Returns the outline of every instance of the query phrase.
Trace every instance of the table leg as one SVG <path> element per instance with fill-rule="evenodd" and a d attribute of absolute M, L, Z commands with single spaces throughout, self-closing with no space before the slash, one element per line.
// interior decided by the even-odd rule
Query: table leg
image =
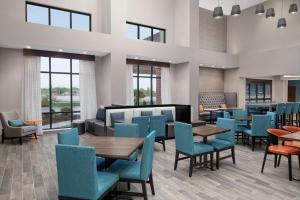
<path fill-rule="evenodd" d="M 204 167 L 208 168 L 207 167 L 207 154 L 205 154 L 204 157 Z M 207 137 L 204 137 L 203 139 L 203 143 L 206 144 L 207 144 Z"/>
<path fill-rule="evenodd" d="M 214 112 L 210 111 L 210 124 L 213 124 L 213 113 Z"/>

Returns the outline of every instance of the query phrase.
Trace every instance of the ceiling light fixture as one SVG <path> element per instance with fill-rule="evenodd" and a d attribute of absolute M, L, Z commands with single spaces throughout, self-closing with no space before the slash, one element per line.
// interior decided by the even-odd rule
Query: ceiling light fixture
<path fill-rule="evenodd" d="M 27 45 L 26 47 L 27 49 L 31 49 L 31 46 Z"/>
<path fill-rule="evenodd" d="M 266 18 L 269 19 L 275 17 L 275 12 L 274 8 L 268 8 L 266 14 Z"/>
<path fill-rule="evenodd" d="M 83 54 L 87 54 L 86 50 L 85 52 L 84 50 Z"/>
<path fill-rule="evenodd" d="M 135 57 L 136 60 L 140 58 L 139 57 Z"/>
<path fill-rule="evenodd" d="M 239 16 L 241 14 L 241 10 L 240 5 L 237 4 L 237 1 L 235 1 L 235 5 L 232 6 L 231 15 L 234 16 Z"/>
<path fill-rule="evenodd" d="M 218 0 L 218 7 L 214 8 L 213 17 L 216 19 L 220 19 L 224 17 L 224 15 L 222 7 L 220 5 L 220 0 Z"/>
<path fill-rule="evenodd" d="M 265 12 L 264 4 L 260 3 L 262 4 L 258 4 L 256 7 L 256 9 L 255 14 L 258 15 L 263 15 Z"/>
<path fill-rule="evenodd" d="M 279 19 L 277 24 L 277 28 L 282 28 L 280 29 L 285 28 L 287 27 L 286 18 L 282 17 L 283 9 L 283 0 L 282 1 L 281 14 L 281 18 Z"/>
<path fill-rule="evenodd" d="M 61 49 L 57 50 L 60 52 L 63 52 L 63 50 Z"/>
<path fill-rule="evenodd" d="M 201 66 L 205 65 L 201 63 L 200 66 Z"/>
<path fill-rule="evenodd" d="M 292 1 L 294 2 L 290 5 L 289 12 L 290 14 L 294 14 L 298 12 L 298 8 L 297 5 L 294 0 Z"/>
<path fill-rule="evenodd" d="M 172 63 L 172 60 L 167 61 L 170 63 Z"/>
<path fill-rule="evenodd" d="M 157 60 L 153 58 L 152 61 L 156 61 Z"/>
<path fill-rule="evenodd" d="M 214 68 L 215 66 L 216 65 L 212 65 L 210 66 Z"/>

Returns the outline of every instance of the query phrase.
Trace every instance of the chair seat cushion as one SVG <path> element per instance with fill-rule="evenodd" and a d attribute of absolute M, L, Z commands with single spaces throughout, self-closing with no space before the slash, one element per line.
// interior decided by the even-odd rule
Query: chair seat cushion
<path fill-rule="evenodd" d="M 105 160 L 104 158 L 100 157 L 96 157 L 96 162 L 97 166 L 102 166 L 100 165 L 104 164 Z"/>
<path fill-rule="evenodd" d="M 98 192 L 100 197 L 103 194 L 119 180 L 119 178 L 117 174 L 110 173 L 97 171 L 98 187 Z"/>
<path fill-rule="evenodd" d="M 214 150 L 214 148 L 210 145 L 202 143 L 199 143 L 195 142 L 194 145 L 194 152 L 195 156 L 197 154 L 201 154 L 210 152 Z"/>
<path fill-rule="evenodd" d="M 15 119 L 13 120 L 8 120 L 8 124 L 13 127 L 19 127 L 23 126 L 24 123 L 23 120 L 19 119 Z"/>
<path fill-rule="evenodd" d="M 208 144 L 214 147 L 214 149 L 219 150 L 220 150 L 232 147 L 233 146 L 235 145 L 230 142 L 225 140 L 217 139 L 211 139 L 213 140 L 208 140 Z"/>
<path fill-rule="evenodd" d="M 142 162 L 138 161 L 122 160 L 118 160 L 112 164 L 108 169 L 107 171 L 111 173 L 115 173 L 115 174 L 119 175 L 120 179 L 132 179 L 139 180 L 141 179 L 140 172 L 141 163 Z"/>
<path fill-rule="evenodd" d="M 36 131 L 36 126 L 24 126 L 23 125 L 22 130 L 23 133 L 34 132 Z"/>
<path fill-rule="evenodd" d="M 253 134 L 251 129 L 246 129 L 245 128 L 244 133 L 250 136 L 254 135 Z"/>
<path fill-rule="evenodd" d="M 300 149 L 300 142 L 298 141 L 285 141 L 284 145 L 286 146 L 295 147 Z"/>
<path fill-rule="evenodd" d="M 274 146 L 269 146 L 268 151 L 268 152 L 276 154 L 284 155 L 288 156 L 286 155 L 296 155 L 300 153 L 300 150 L 297 148 L 292 147 L 288 146 L 278 145 L 272 145 Z"/>
<path fill-rule="evenodd" d="M 236 132 L 243 132 L 246 128 L 247 130 L 246 125 L 236 125 L 235 128 Z"/>

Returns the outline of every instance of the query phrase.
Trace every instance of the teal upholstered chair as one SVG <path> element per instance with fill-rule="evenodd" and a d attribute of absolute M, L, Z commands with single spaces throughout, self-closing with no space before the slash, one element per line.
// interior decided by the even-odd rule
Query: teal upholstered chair
<path fill-rule="evenodd" d="M 227 119 L 230 119 L 231 117 L 229 112 L 225 111 L 223 113 L 223 117 Z"/>
<path fill-rule="evenodd" d="M 287 104 L 286 102 L 285 113 L 285 125 L 288 124 L 288 125 L 292 125 L 292 117 L 293 103 L 289 102 Z"/>
<path fill-rule="evenodd" d="M 247 122 L 245 121 L 240 121 L 236 120 L 235 122 L 235 126 L 236 136 L 237 141 L 239 141 L 240 137 L 242 138 L 242 142 L 244 142 L 244 135 L 243 131 L 247 128 Z M 234 109 L 233 112 L 233 116 L 247 116 L 248 114 L 247 110 L 245 109 Z"/>
<path fill-rule="evenodd" d="M 104 172 L 97 172 L 96 163 L 95 147 L 87 147 L 75 145 L 59 145 L 59 144 L 55 146 L 56 152 L 57 171 L 58 179 L 58 196 L 63 197 L 81 199 L 92 199 L 90 200 L 102 199 L 107 193 L 109 191 L 115 187 L 119 177 L 115 174 Z"/>
<path fill-rule="evenodd" d="M 220 158 L 220 152 L 223 151 L 231 149 L 231 153 L 230 157 L 233 157 L 232 158 L 233 164 L 235 164 L 235 120 L 231 119 L 227 119 L 219 118 L 217 121 L 217 127 L 220 128 L 228 129 L 231 130 L 225 133 L 219 134 L 218 134 L 215 139 L 208 140 L 208 144 L 214 147 L 214 148 L 216 152 L 216 168 L 219 169 L 219 161 L 223 159 L 228 158 L 229 156 L 224 157 Z"/>
<path fill-rule="evenodd" d="M 286 117 L 284 117 L 286 105 L 285 103 L 278 103 L 276 106 L 276 112 L 275 110 L 276 116 L 276 120 L 275 125 L 276 123 L 276 128 L 277 128 L 281 127 L 279 125 L 283 126 L 284 124 L 284 118 Z"/>
<path fill-rule="evenodd" d="M 252 151 L 254 151 L 255 142 L 257 138 L 261 139 L 263 138 L 267 138 L 268 136 L 267 129 L 271 128 L 271 116 L 265 115 L 253 115 L 252 118 L 252 125 L 251 129 L 248 129 L 244 130 L 244 133 L 249 137 L 251 137 L 252 143 Z"/>
<path fill-rule="evenodd" d="M 145 137 L 141 161 L 137 161 L 119 160 L 114 163 L 108 170 L 109 172 L 118 174 L 121 182 L 136 183 L 141 183 L 142 187 L 143 193 L 130 193 L 130 194 L 131 195 L 142 196 L 146 200 L 147 200 L 147 196 L 146 183 L 149 181 L 151 188 L 152 194 L 155 195 L 152 172 L 153 158 L 154 145 L 155 137 L 155 133 L 154 131 L 149 134 L 149 135 Z M 124 194 L 129 194 L 128 192 Z"/>
<path fill-rule="evenodd" d="M 78 130 L 77 128 L 73 128 L 71 129 L 70 129 L 58 132 L 57 136 L 58 138 L 58 144 L 71 145 L 79 145 L 79 141 L 80 141 L 79 137 Z M 104 166 L 105 159 L 101 157 L 96 157 L 96 163 L 98 167 L 98 169 L 100 169 L 104 167 L 103 164 Z"/>
<path fill-rule="evenodd" d="M 165 148 L 166 130 L 166 119 L 167 119 L 165 115 L 160 115 L 156 116 L 150 116 L 149 129 L 150 132 L 155 131 L 156 135 L 155 136 L 155 141 L 163 145 L 163 149 L 165 152 Z"/>
<path fill-rule="evenodd" d="M 267 112 L 267 114 L 266 115 L 271 117 L 271 128 L 276 128 L 276 113 L 274 112 Z"/>
<path fill-rule="evenodd" d="M 214 148 L 210 145 L 207 144 L 194 142 L 192 129 L 192 125 L 184 123 L 179 122 L 175 122 L 174 126 L 175 136 L 176 151 L 174 169 L 175 170 L 177 169 L 178 161 L 181 160 L 186 159 L 190 159 L 189 174 L 190 178 L 192 176 L 193 168 L 196 164 L 195 161 L 197 160 L 196 157 L 199 156 L 210 154 L 211 170 L 213 170 L 213 156 Z M 186 157 L 179 158 L 180 153 L 181 154 L 182 154 Z"/>
<path fill-rule="evenodd" d="M 298 116 L 300 105 L 300 103 L 299 102 L 295 102 L 293 103 L 292 116 L 292 124 L 293 126 L 295 121 L 297 127 L 298 125 L 299 127 L 298 120 Z M 296 117 L 294 120 L 294 116 Z"/>
<path fill-rule="evenodd" d="M 138 138 L 140 137 L 139 132 L 139 126 L 136 124 L 129 124 L 121 123 L 117 123 L 115 124 L 114 135 L 116 137 L 129 137 Z M 136 151 L 134 152 L 133 152 L 129 159 L 132 160 L 136 160 L 137 158 L 138 152 Z"/>
<path fill-rule="evenodd" d="M 149 116 L 143 116 L 139 117 L 133 117 L 132 119 L 132 123 L 137 124 L 138 124 L 139 128 L 139 136 L 143 138 L 145 138 L 149 133 L 149 123 L 150 119 Z"/>

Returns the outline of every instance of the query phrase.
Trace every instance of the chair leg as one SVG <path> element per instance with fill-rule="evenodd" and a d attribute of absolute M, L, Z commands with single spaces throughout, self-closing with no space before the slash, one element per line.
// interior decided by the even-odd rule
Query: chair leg
<path fill-rule="evenodd" d="M 252 150 L 254 153 L 255 143 L 256 137 L 252 136 L 254 137 L 251 137 L 252 141 Z"/>
<path fill-rule="evenodd" d="M 37 141 L 37 133 L 34 133 L 35 138 Z"/>
<path fill-rule="evenodd" d="M 153 181 L 153 178 L 152 171 L 149 177 L 149 180 L 151 189 L 152 195 L 155 195 L 155 193 Z"/>
<path fill-rule="evenodd" d="M 192 177 L 193 168 L 194 156 L 192 156 L 191 158 L 190 156 L 190 160 L 189 173 L 189 177 Z"/>
<path fill-rule="evenodd" d="M 175 161 L 174 166 L 174 170 L 178 169 L 177 168 L 179 155 L 179 153 L 176 149 Z"/>
<path fill-rule="evenodd" d="M 292 157 L 290 154 L 288 157 L 288 161 L 289 175 L 289 180 L 292 181 L 293 180 L 292 173 Z"/>
<path fill-rule="evenodd" d="M 219 164 L 220 160 L 219 155 L 220 154 L 219 151 L 216 151 L 216 167 L 217 171 L 219 168 Z"/>
<path fill-rule="evenodd" d="M 20 145 L 22 145 L 22 137 L 20 137 L 19 140 Z"/>
<path fill-rule="evenodd" d="M 131 186 L 130 182 L 127 182 L 127 190 L 130 191 L 131 190 Z"/>
<path fill-rule="evenodd" d="M 165 144 L 165 139 L 163 137 L 162 142 L 163 146 L 163 150 L 166 151 Z"/>
<path fill-rule="evenodd" d="M 268 154 L 266 150 L 265 153 L 262 166 L 261 171 L 262 174 L 264 170 L 264 169 L 267 156 L 267 155 Z"/>
<path fill-rule="evenodd" d="M 232 159 L 234 165 L 236 163 L 235 156 L 235 149 L 234 145 L 231 149 Z"/>
<path fill-rule="evenodd" d="M 300 170 L 300 155 L 298 155 L 298 158 L 299 168 Z"/>
<path fill-rule="evenodd" d="M 214 152 L 210 153 L 210 166 L 211 164 L 210 168 L 212 172 L 214 169 L 213 165 L 214 161 L 214 157 L 213 153 Z"/>
<path fill-rule="evenodd" d="M 281 159 L 281 155 L 279 155 L 278 160 L 277 167 L 281 166 L 280 165 Z"/>
<path fill-rule="evenodd" d="M 147 195 L 146 183 L 147 182 L 143 181 L 142 181 L 141 185 L 142 183 L 142 188 L 144 200 L 147 200 L 147 198 L 148 200 Z"/>
<path fill-rule="evenodd" d="M 4 142 L 4 130 L 2 128 L 2 145 Z"/>
<path fill-rule="evenodd" d="M 277 166 L 277 157 L 278 157 L 276 153 L 274 156 L 274 168 L 278 167 Z"/>

